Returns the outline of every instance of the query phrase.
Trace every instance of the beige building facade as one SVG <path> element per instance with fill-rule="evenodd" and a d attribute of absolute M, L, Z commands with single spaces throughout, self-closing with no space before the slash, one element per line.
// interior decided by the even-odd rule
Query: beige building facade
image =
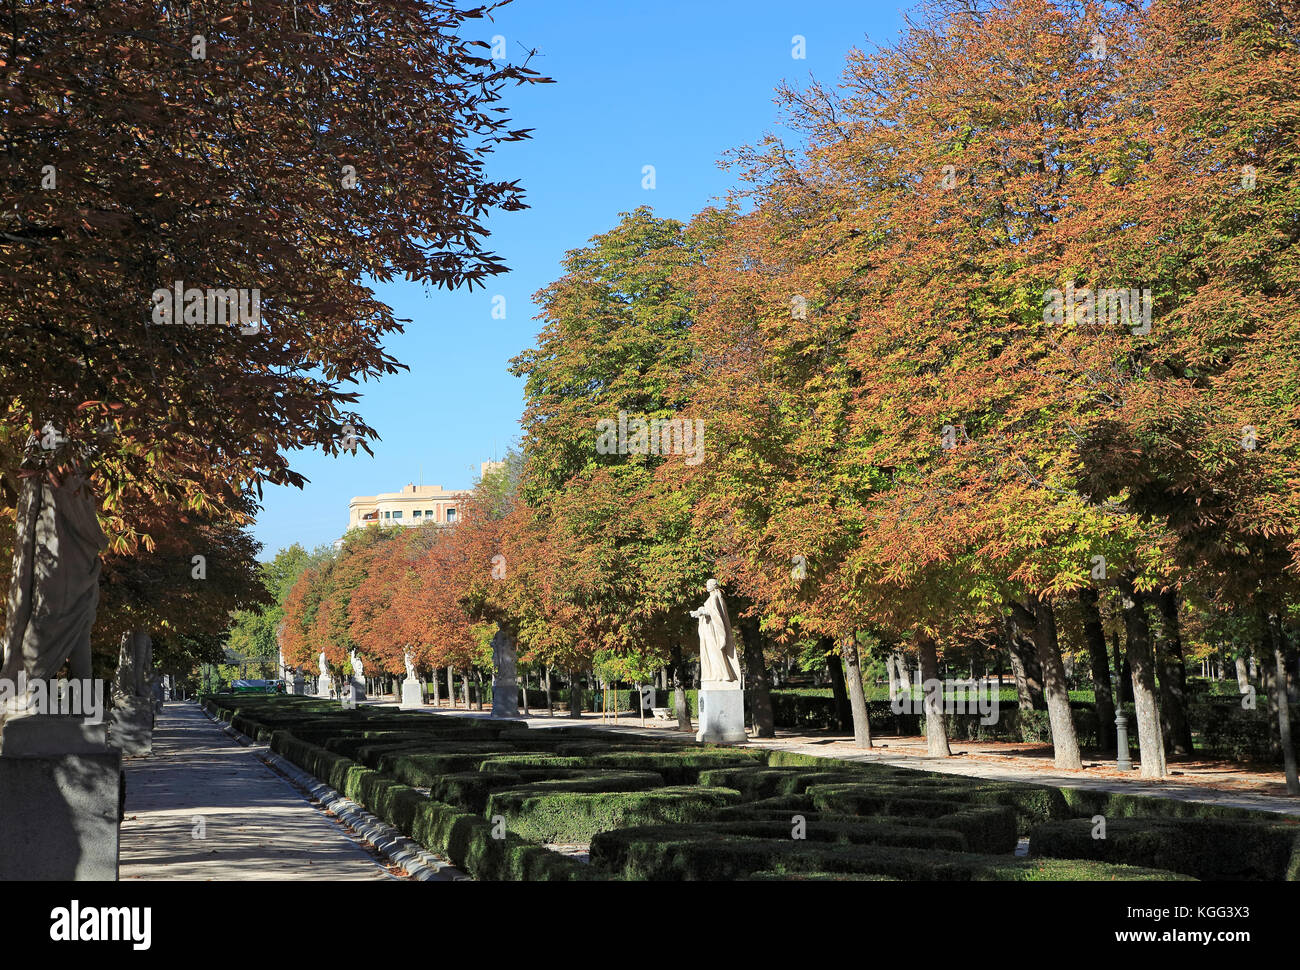
<path fill-rule="evenodd" d="M 418 526 L 430 521 L 440 524 L 455 524 L 462 503 L 472 494 L 469 490 L 445 490 L 439 485 L 420 486 L 409 484 L 399 492 L 383 493 L 372 496 L 359 496 L 352 498 L 349 504 L 349 529 L 378 525 L 389 526 Z"/>
<path fill-rule="evenodd" d="M 373 525 L 410 527 L 432 522 L 442 525 L 454 525 L 460 515 L 463 503 L 472 494 L 471 490 L 447 490 L 438 485 L 422 485 L 408 484 L 399 492 L 353 497 L 349 504 L 349 530 Z M 503 462 L 481 462 L 481 476 L 505 466 Z"/>

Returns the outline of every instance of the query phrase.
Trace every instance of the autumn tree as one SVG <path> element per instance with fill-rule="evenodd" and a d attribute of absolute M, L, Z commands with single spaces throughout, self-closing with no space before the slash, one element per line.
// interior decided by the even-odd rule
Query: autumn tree
<path fill-rule="evenodd" d="M 169 516 L 181 511 L 232 518 L 245 513 L 242 495 L 267 483 L 302 485 L 286 453 L 314 446 L 333 454 L 367 444 L 374 433 L 352 409 L 358 397 L 350 385 L 396 371 L 402 365 L 384 350 L 384 338 L 403 327 L 371 289 L 397 275 L 432 286 L 477 286 L 505 269 L 485 245 L 484 215 L 523 206 L 519 183 L 486 177 L 487 153 L 527 133 L 511 126 L 500 104 L 505 86 L 542 80 L 525 66 L 493 62 L 473 34 L 494 7 L 435 2 L 295 4 L 246 0 L 218 9 L 182 4 L 109 4 L 77 1 L 6 8 L 0 15 L 0 212 L 0 288 L 8 298 L 0 316 L 0 408 L 0 496 L 8 508 L 33 486 L 31 434 L 47 426 L 78 447 L 114 552 L 146 546 Z"/>

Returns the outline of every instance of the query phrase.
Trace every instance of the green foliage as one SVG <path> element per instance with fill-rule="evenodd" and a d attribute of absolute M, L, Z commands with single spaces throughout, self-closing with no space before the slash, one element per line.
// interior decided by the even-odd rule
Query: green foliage
<path fill-rule="evenodd" d="M 1016 783 L 981 782 L 956 776 L 783 752 L 646 741 L 610 732 L 564 729 L 532 731 L 518 724 L 434 717 L 368 708 L 346 711 L 309 699 L 219 695 L 206 698 L 205 705 L 272 748 L 479 879 L 727 879 L 1086 880 L 1216 878 L 1283 879 L 1300 875 L 1299 826 L 1293 820 L 1203 804 Z M 589 867 L 545 848 L 549 842 L 591 842 Z M 1107 815 L 1108 843 L 1097 847 L 1090 835 L 1092 814 Z M 1021 835 L 1030 835 L 1034 858 L 1016 858 L 1012 853 Z"/>
<path fill-rule="evenodd" d="M 1094 837 L 1095 826 L 1091 819 L 1072 819 L 1040 825 L 1032 833 L 1030 844 L 1031 857 L 1087 859 L 1164 869 L 1207 880 L 1300 880 L 1300 821 L 1270 822 L 1218 819 L 1159 819 L 1147 818 L 1106 818 L 1103 838 Z"/>

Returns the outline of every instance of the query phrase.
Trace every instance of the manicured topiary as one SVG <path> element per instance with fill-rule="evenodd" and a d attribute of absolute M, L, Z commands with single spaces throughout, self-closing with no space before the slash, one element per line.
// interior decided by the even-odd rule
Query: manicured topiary
<path fill-rule="evenodd" d="M 1044 824 L 1032 831 L 1029 855 L 1036 857 L 1086 859 L 1167 869 L 1205 880 L 1300 880 L 1300 822 L 1262 822 L 1250 820 L 1204 819 L 1105 818 L 1103 838 L 1093 836 L 1103 830 L 1090 819 L 1077 819 Z"/>
<path fill-rule="evenodd" d="M 588 792 L 566 791 L 540 794 L 532 787 L 495 792 L 488 800 L 486 816 L 505 818 L 508 829 L 529 840 L 546 843 L 586 843 L 598 832 L 633 825 L 690 823 L 712 818 L 718 809 L 739 802 L 741 795 L 737 792 L 722 788 L 666 787 L 643 791 Z"/>

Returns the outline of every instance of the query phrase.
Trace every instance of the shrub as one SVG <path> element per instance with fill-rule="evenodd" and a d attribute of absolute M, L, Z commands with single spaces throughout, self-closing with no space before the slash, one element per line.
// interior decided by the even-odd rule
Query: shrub
<path fill-rule="evenodd" d="M 829 784 L 839 782 L 851 783 L 862 779 L 862 772 L 855 770 L 804 770 L 793 768 L 765 768 L 743 767 L 740 768 L 714 769 L 700 772 L 699 783 L 703 785 L 718 785 L 737 789 L 750 798 L 767 798 L 773 796 L 802 794 L 810 785 Z"/>
<path fill-rule="evenodd" d="M 759 764 L 765 760 L 764 752 L 727 748 L 704 748 L 691 746 L 671 751 L 626 750 L 594 755 L 583 759 L 591 768 L 610 768 L 630 770 L 649 770 L 660 774 L 668 785 L 696 784 L 703 770 L 726 766 Z"/>
<path fill-rule="evenodd" d="M 495 792 L 488 801 L 487 815 L 506 817 L 508 828 L 525 839 L 540 842 L 587 842 L 598 832 L 631 825 L 686 823 L 712 818 L 718 809 L 739 802 L 739 792 L 720 788 L 670 787 L 634 792 L 585 792 L 567 791 L 539 794 L 534 787 Z"/>
<path fill-rule="evenodd" d="M 819 873 L 846 873 L 883 875 L 905 880 L 932 881 L 1077 879 L 1084 880 L 1178 880 L 1188 878 L 1171 872 L 1073 860 L 1036 860 L 917 848 L 902 852 L 889 845 L 848 845 L 722 837 L 707 826 L 660 826 L 623 829 L 596 834 L 591 842 L 591 862 L 602 871 L 635 880 L 740 880 L 755 872 L 780 874 Z"/>
<path fill-rule="evenodd" d="M 484 760 L 493 755 L 507 755 L 514 753 L 496 744 L 488 744 L 471 746 L 482 750 L 462 750 L 471 745 L 451 745 L 446 751 L 401 748 L 381 754 L 376 767 L 413 787 L 430 788 L 439 777 L 447 774 L 477 770 Z"/>
<path fill-rule="evenodd" d="M 1085 859 L 1166 869 L 1202 879 L 1221 880 L 1300 880 L 1300 823 L 1272 823 L 1243 820 L 1198 819 L 1106 818 L 1105 838 L 1093 838 L 1093 823 L 1088 819 L 1076 819 L 1042 824 L 1031 834 L 1030 856 L 1038 857 Z"/>

